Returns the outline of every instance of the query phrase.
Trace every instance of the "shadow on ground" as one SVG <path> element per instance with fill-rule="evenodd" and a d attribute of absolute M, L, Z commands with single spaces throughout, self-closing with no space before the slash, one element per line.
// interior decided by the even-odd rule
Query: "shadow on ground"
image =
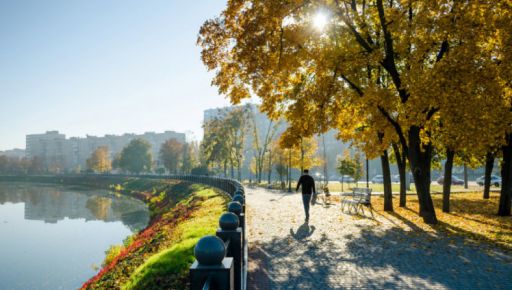
<path fill-rule="evenodd" d="M 512 289 L 512 265 L 509 255 L 489 254 L 484 246 L 466 245 L 463 238 L 436 237 L 418 230 L 410 233 L 397 228 L 382 231 L 376 226 L 361 226 L 360 231 L 341 237 L 337 241 L 332 240 L 324 233 L 319 233 L 314 225 L 304 224 L 296 228 L 291 228 L 289 233 L 265 243 L 251 244 L 249 254 L 252 264 L 249 270 L 249 289 L 426 289 Z"/>

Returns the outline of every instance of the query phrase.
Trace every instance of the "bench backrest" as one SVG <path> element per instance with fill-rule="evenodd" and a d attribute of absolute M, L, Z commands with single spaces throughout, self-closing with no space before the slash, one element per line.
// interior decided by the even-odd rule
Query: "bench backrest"
<path fill-rule="evenodd" d="M 353 188 L 353 192 L 354 196 L 358 196 L 361 198 L 361 202 L 369 204 L 370 202 L 371 204 L 371 195 L 372 189 L 368 188 Z"/>

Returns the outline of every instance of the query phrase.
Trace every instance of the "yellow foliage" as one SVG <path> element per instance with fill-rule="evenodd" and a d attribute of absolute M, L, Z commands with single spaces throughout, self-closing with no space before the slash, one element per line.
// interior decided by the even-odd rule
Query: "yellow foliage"
<path fill-rule="evenodd" d="M 408 196 L 407 207 L 405 208 L 398 207 L 398 200 L 394 199 L 395 204 L 394 206 L 395 212 L 391 213 L 383 211 L 383 197 L 372 197 L 372 204 L 377 214 L 382 216 L 391 221 L 396 225 L 408 231 L 416 231 L 420 230 L 434 234 L 441 232 L 449 236 L 461 236 L 475 243 L 484 242 L 494 244 L 508 251 L 512 251 L 512 219 L 509 217 L 500 217 L 496 215 L 499 199 L 498 194 L 492 194 L 489 200 L 482 199 L 482 192 L 474 192 L 470 193 L 452 193 L 451 198 L 451 213 L 444 213 L 439 211 L 437 215 L 439 222 L 437 225 L 428 225 L 424 223 L 418 213 L 419 211 L 418 201 L 416 196 Z M 437 194 L 432 196 L 436 208 L 442 209 L 442 194 Z"/>
<path fill-rule="evenodd" d="M 353 142 L 372 157 L 377 156 L 393 142 L 407 143 L 406 137 L 410 127 L 421 127 L 420 141 L 425 144 L 433 143 L 441 148 L 449 147 L 457 151 L 462 149 L 481 154 L 502 143 L 512 121 L 511 105 L 512 51 L 510 44 L 512 40 L 512 17 L 510 1 L 479 1 L 475 2 L 443 0 L 437 1 L 423 0 L 406 2 L 378 1 L 371 5 L 356 0 L 354 7 L 342 1 L 264 1 L 229 1 L 219 18 L 207 21 L 201 28 L 197 42 L 202 48 L 202 59 L 208 69 L 217 72 L 213 84 L 234 103 L 251 96 L 251 91 L 262 99 L 262 109 L 273 118 L 284 116 L 290 122 L 291 130 L 304 136 L 311 136 L 334 128 L 340 130 L 339 137 Z M 324 31 L 320 32 L 313 27 L 311 19 L 320 7 L 332 13 Z"/>
<path fill-rule="evenodd" d="M 109 150 L 107 146 L 101 146 L 96 149 L 86 161 L 87 168 L 93 171 L 94 171 L 102 173 L 110 171 L 112 168 L 112 163 L 109 156 Z"/>

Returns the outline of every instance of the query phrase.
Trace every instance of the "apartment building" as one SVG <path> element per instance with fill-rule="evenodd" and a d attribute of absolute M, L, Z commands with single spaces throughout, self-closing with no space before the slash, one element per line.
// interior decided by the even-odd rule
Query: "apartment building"
<path fill-rule="evenodd" d="M 174 138 L 181 142 L 186 142 L 186 134 L 173 131 L 166 131 L 162 133 L 148 132 L 140 134 L 106 135 L 101 137 L 88 135 L 84 138 L 80 137 L 74 137 L 68 138 L 57 131 L 48 131 L 43 134 L 32 134 L 26 136 L 26 155 L 30 158 L 36 157 L 40 158 L 47 169 L 54 172 L 77 171 L 86 168 L 86 161 L 97 148 L 103 146 L 108 147 L 111 158 L 122 151 L 127 144 L 134 139 L 139 138 L 146 140 L 151 144 L 151 153 L 154 160 L 158 162 L 158 157 L 161 144 L 167 140 Z"/>

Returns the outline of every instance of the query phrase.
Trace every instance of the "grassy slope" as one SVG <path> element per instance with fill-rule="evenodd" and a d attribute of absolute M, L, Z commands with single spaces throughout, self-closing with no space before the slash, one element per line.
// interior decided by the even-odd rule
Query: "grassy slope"
<path fill-rule="evenodd" d="M 152 215 L 151 223 L 145 230 L 134 236 L 132 243 L 127 246 L 108 264 L 94 277 L 84 284 L 82 289 L 183 289 L 187 286 L 188 269 L 193 260 L 193 248 L 198 239 L 205 235 L 214 233 L 217 226 L 219 216 L 226 208 L 227 198 L 214 190 L 198 185 L 193 185 L 181 182 L 161 181 L 156 184 L 154 180 L 134 179 L 114 186 L 125 194 L 135 196 L 146 201 L 150 208 Z"/>
<path fill-rule="evenodd" d="M 159 289 L 165 285 L 166 289 L 180 289 L 183 284 L 160 281 L 170 274 L 180 273 L 185 276 L 188 274 L 188 269 L 193 260 L 193 248 L 197 242 L 202 236 L 214 233 L 217 227 L 218 218 L 223 211 L 226 201 L 209 190 L 204 190 L 197 193 L 197 196 L 205 199 L 197 210 L 187 220 L 182 222 L 176 227 L 175 232 L 179 237 L 174 245 L 167 249 L 154 255 L 143 264 L 137 268 L 129 280 L 123 287 L 123 289 Z M 193 198 L 189 198 L 183 202 L 188 203 Z M 182 280 L 177 278 L 176 282 Z"/>

